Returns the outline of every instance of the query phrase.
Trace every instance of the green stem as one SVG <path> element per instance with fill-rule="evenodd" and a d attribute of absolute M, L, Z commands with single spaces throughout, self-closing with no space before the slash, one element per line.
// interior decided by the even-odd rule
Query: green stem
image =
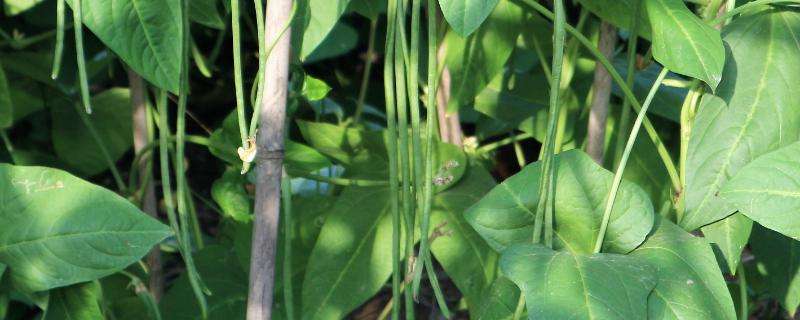
<path fill-rule="evenodd" d="M 520 292 L 516 308 L 512 317 L 512 320 L 517 320 L 521 319 L 525 308 L 525 300 L 524 293 Z"/>
<path fill-rule="evenodd" d="M 53 55 L 53 64 L 51 74 L 51 79 L 56 79 L 60 72 L 61 63 L 63 55 L 63 51 L 64 43 L 66 7 L 65 0 L 57 0 L 57 11 L 56 36 L 56 40 L 55 47 Z"/>
<path fill-rule="evenodd" d="M 241 53 L 241 38 L 240 17 L 241 17 L 239 0 L 230 0 L 231 14 L 231 20 L 233 44 L 233 58 L 234 78 L 235 96 L 238 125 L 242 147 L 246 147 L 248 137 L 246 116 L 245 113 L 245 104 L 243 84 Z"/>
<path fill-rule="evenodd" d="M 87 114 L 91 114 L 92 110 L 90 95 L 89 91 L 88 78 L 84 53 L 83 35 L 82 28 L 82 9 L 81 0 L 73 0 L 73 20 L 75 40 L 77 64 L 79 77 L 80 91 L 83 105 Z"/>
<path fill-rule="evenodd" d="M 287 319 L 291 320 L 294 319 L 294 307 L 292 287 L 292 267 L 292 234 L 293 230 L 292 203 L 292 199 L 291 178 L 284 172 L 281 182 L 281 187 L 284 217 L 282 222 L 284 226 L 284 240 L 283 275 L 283 293 Z"/>
<path fill-rule="evenodd" d="M 669 71 L 667 68 L 663 68 L 650 90 L 645 100 L 644 104 L 635 121 L 628 139 L 623 153 L 615 174 L 611 189 L 607 199 L 600 230 L 594 248 L 594 253 L 600 253 L 610 218 L 611 213 L 628 159 L 647 111 L 655 95 L 664 79 Z"/>
<path fill-rule="evenodd" d="M 368 42 L 368 46 L 366 54 L 364 72 L 362 76 L 362 80 L 357 100 L 356 108 L 354 116 L 354 123 L 359 123 L 363 112 L 366 96 L 369 86 L 369 82 L 373 62 L 373 58 L 375 55 L 375 38 L 378 22 L 378 18 L 371 21 Z"/>
<path fill-rule="evenodd" d="M 749 319 L 748 300 L 748 292 L 746 276 L 746 271 L 744 267 L 743 263 L 740 263 L 737 270 L 739 283 L 740 305 L 740 319 L 745 320 Z"/>
<path fill-rule="evenodd" d="M 402 1 L 398 1 L 396 16 L 395 50 L 394 61 L 395 85 L 399 142 L 400 176 L 401 186 L 402 206 L 404 214 L 406 235 L 405 242 L 405 260 L 408 266 L 414 254 L 414 211 L 414 196 L 411 184 L 411 160 L 409 155 L 410 145 L 408 134 L 408 95 L 406 67 L 407 63 L 407 51 L 405 31 L 405 9 Z M 406 319 L 414 319 L 413 304 L 413 293 L 410 289 L 404 292 L 406 312 Z"/>
<path fill-rule="evenodd" d="M 503 139 L 483 145 L 475 151 L 479 154 L 486 154 L 506 145 L 514 143 L 526 139 L 533 138 L 533 135 L 529 133 L 519 133 Z"/>
<path fill-rule="evenodd" d="M 193 260 L 189 229 L 190 223 L 187 202 L 187 191 L 188 185 L 184 164 L 185 134 L 185 123 L 189 86 L 189 61 L 190 33 L 188 15 L 188 0 L 181 0 L 182 14 L 182 49 L 181 58 L 180 81 L 176 124 L 175 159 L 176 192 L 178 217 L 181 225 L 182 240 L 180 244 L 190 282 L 201 311 L 203 318 L 207 317 L 208 308 L 205 295 L 209 292 L 200 278 Z M 203 239 L 196 239 L 199 245 Z"/>
<path fill-rule="evenodd" d="M 383 70 L 384 80 L 385 105 L 387 120 L 387 146 L 389 170 L 390 209 L 392 216 L 392 301 L 399 301 L 401 293 L 401 285 L 403 277 L 400 267 L 401 246 L 400 242 L 401 232 L 401 216 L 399 206 L 399 192 L 398 157 L 396 112 L 395 81 L 394 76 L 395 36 L 396 32 L 395 27 L 397 0 L 388 0 L 387 7 L 387 27 L 385 47 L 385 61 Z M 400 319 L 400 304 L 395 302 L 392 306 L 392 319 Z"/>
<path fill-rule="evenodd" d="M 560 110 L 560 86 L 563 67 L 566 19 L 564 9 L 563 0 L 554 0 L 555 12 L 552 69 L 552 76 L 550 80 L 550 109 L 548 115 L 547 135 L 544 139 L 542 169 L 539 183 L 539 195 L 536 212 L 537 223 L 544 218 L 544 241 L 545 245 L 552 248 L 553 207 L 551 203 L 553 199 L 554 169 L 553 163 L 554 159 L 554 149 L 557 123 Z M 533 243 L 539 243 L 542 226 L 540 222 L 534 229 Z"/>
<path fill-rule="evenodd" d="M 296 176 L 299 177 L 315 181 L 327 183 L 334 185 L 341 186 L 350 186 L 367 187 L 386 186 L 390 185 L 388 181 L 370 180 L 354 179 L 342 178 L 330 177 L 318 175 L 308 173 L 306 174 L 300 174 Z"/>
<path fill-rule="evenodd" d="M 800 1 L 796 0 L 757 0 L 750 2 L 746 3 L 727 12 L 723 15 L 717 17 L 709 22 L 707 24 L 714 26 L 720 24 L 736 15 L 755 7 L 763 5 L 780 4 L 800 4 Z"/>
<path fill-rule="evenodd" d="M 630 32 L 627 49 L 627 64 L 626 85 L 632 88 L 635 80 L 636 54 L 637 50 L 639 29 L 641 5 L 642 1 L 634 1 L 633 22 Z M 619 133 L 629 132 L 630 110 L 630 100 L 624 98 L 619 121 Z M 625 141 L 624 134 L 617 134 L 617 139 L 615 144 L 614 167 L 619 164 L 622 154 L 622 149 Z"/>
<path fill-rule="evenodd" d="M 262 0 L 254 0 L 255 14 L 256 18 L 257 30 L 258 56 L 258 71 L 254 83 L 254 89 L 256 90 L 255 99 L 252 106 L 260 106 L 263 99 L 263 75 L 265 71 L 267 58 L 268 54 L 264 39 L 265 27 L 264 9 L 262 4 Z M 251 118 L 250 127 L 248 132 L 248 136 L 255 136 L 260 112 L 253 111 L 253 115 Z M 288 21 L 292 21 L 291 17 Z M 281 35 L 277 38 L 280 39 Z"/>
<path fill-rule="evenodd" d="M 587 38 L 576 29 L 568 24 L 565 24 L 566 31 L 573 35 L 589 52 L 595 59 L 603 65 L 612 77 L 614 81 L 621 89 L 626 99 L 630 101 L 632 107 L 637 113 L 641 110 L 641 106 L 632 90 L 625 82 L 609 60 L 593 45 L 592 41 Z M 651 141 L 653 142 L 669 176 L 673 187 L 676 191 L 680 191 L 681 186 L 678 172 L 669 152 L 659 136 L 651 122 L 645 117 L 643 121 L 643 125 Z M 554 18 L 554 14 L 546 8 L 534 0 L 518 0 L 537 11 L 545 17 L 552 20 Z"/>

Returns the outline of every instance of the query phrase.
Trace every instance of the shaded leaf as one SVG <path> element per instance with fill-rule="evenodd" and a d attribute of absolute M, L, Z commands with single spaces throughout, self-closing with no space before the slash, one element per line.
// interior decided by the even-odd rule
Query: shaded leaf
<path fill-rule="evenodd" d="M 241 222 L 247 222 L 252 220 L 252 197 L 248 195 L 245 186 L 248 180 L 235 169 L 228 169 L 223 175 L 212 184 L 211 191 L 211 195 L 214 200 L 219 206 L 225 216 L 234 220 Z"/>
<path fill-rule="evenodd" d="M 114 273 L 135 262 L 147 253 L 151 247 L 165 238 L 171 233 L 169 228 L 145 214 L 125 199 L 108 190 L 81 180 L 61 170 L 39 167 L 23 167 L 0 164 L 0 185 L 3 200 L 0 209 L 0 217 L 4 222 L 0 227 L 0 262 L 8 265 L 13 281 L 22 288 L 33 291 L 44 290 L 92 280 Z"/>
<path fill-rule="evenodd" d="M 307 57 L 312 54 L 331 32 L 348 6 L 350 0 L 309 0 L 298 2 L 297 15 L 294 22 L 292 30 L 292 39 L 301 61 L 305 61 Z"/>
<path fill-rule="evenodd" d="M 634 2 L 643 0 L 577 0 L 583 7 L 604 20 L 622 29 L 631 30 L 634 19 Z M 638 25 L 638 30 L 639 36 L 647 39 L 651 39 L 651 29 L 647 14 L 643 8 L 640 11 L 640 19 Z"/>
<path fill-rule="evenodd" d="M 44 320 L 62 320 L 66 319 L 73 320 L 100 320 L 104 319 L 98 302 L 101 297 L 101 291 L 99 285 L 93 281 L 56 289 L 51 292 L 47 311 Z"/>
<path fill-rule="evenodd" d="M 0 129 L 10 127 L 13 121 L 13 106 L 12 101 L 11 94 L 5 73 L 3 70 L 2 64 L 0 64 Z"/>
<path fill-rule="evenodd" d="M 478 311 L 477 314 L 471 314 L 474 319 L 483 320 L 503 320 L 512 319 L 520 297 L 520 291 L 514 283 L 507 278 L 501 276 L 495 279 L 489 288 L 484 292 L 482 301 L 477 307 Z"/>
<path fill-rule="evenodd" d="M 447 48 L 447 55 L 445 63 L 451 73 L 451 98 L 448 105 L 448 111 L 452 112 L 462 106 L 471 104 L 476 95 L 488 85 L 497 74 L 501 73 L 506 62 L 510 57 L 520 33 L 523 17 L 521 8 L 507 0 L 503 0 L 498 3 L 485 23 L 473 34 L 465 38 L 455 33 L 451 32 L 446 35 L 444 41 Z"/>
<path fill-rule="evenodd" d="M 760 226 L 756 225 L 753 230 L 751 245 L 752 251 L 760 268 L 764 269 L 765 274 L 763 278 L 768 294 L 775 299 L 787 310 L 789 315 L 794 315 L 800 303 L 800 242 Z"/>
<path fill-rule="evenodd" d="M 584 153 L 576 149 L 556 155 L 555 160 L 556 172 L 554 245 L 558 248 L 563 248 L 575 253 L 588 253 L 592 252 L 602 218 L 604 207 L 613 178 L 613 174 L 599 166 Z M 527 166 L 520 172 L 504 181 L 466 211 L 466 219 L 496 251 L 500 251 L 516 243 L 530 243 L 533 232 L 534 213 L 539 196 L 537 194 L 541 164 L 537 162 Z M 646 193 L 636 185 L 627 181 L 622 181 L 612 213 L 604 243 L 604 250 L 609 252 L 626 253 L 637 247 L 645 238 L 652 228 L 654 216 L 653 208 Z"/>
<path fill-rule="evenodd" d="M 311 64 L 323 60 L 340 56 L 345 54 L 356 48 L 358 44 L 358 32 L 352 27 L 346 23 L 340 22 L 335 25 L 328 35 L 303 61 L 306 64 Z"/>
<path fill-rule="evenodd" d="M 189 16 L 192 21 L 203 25 L 207 27 L 221 30 L 225 28 L 225 21 L 223 20 L 223 16 L 220 12 L 218 6 L 218 0 L 193 0 L 189 2 Z"/>
<path fill-rule="evenodd" d="M 515 244 L 503 252 L 500 262 L 502 273 L 519 286 L 524 292 L 529 319 L 647 319 L 647 298 L 656 283 L 656 276 L 653 269 L 641 259 L 625 255 L 601 253 L 589 255 L 575 254 L 564 251 L 554 251 L 540 244 Z"/>
<path fill-rule="evenodd" d="M 81 118 L 86 117 L 95 129 L 100 140 L 108 152 L 111 160 L 115 162 L 121 158 L 132 146 L 132 120 L 130 98 L 130 91 L 126 88 L 112 88 L 92 97 L 93 113 L 88 115 L 82 114 L 83 110 L 77 110 L 69 101 L 61 100 L 50 108 L 52 120 L 52 133 L 53 144 L 56 155 L 68 165 L 84 175 L 91 176 L 98 174 L 108 169 L 108 163 L 91 131 Z"/>

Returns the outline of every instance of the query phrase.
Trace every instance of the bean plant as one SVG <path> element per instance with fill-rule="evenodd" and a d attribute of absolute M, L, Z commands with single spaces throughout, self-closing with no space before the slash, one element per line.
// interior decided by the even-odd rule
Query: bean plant
<path fill-rule="evenodd" d="M 191 319 L 698 319 L 795 319 L 800 301 L 800 107 L 800 0 L 0 0 L 0 281 L 0 320 Z"/>

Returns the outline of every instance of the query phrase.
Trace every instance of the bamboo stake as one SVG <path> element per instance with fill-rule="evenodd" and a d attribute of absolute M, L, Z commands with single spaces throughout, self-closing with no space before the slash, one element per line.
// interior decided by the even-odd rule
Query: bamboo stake
<path fill-rule="evenodd" d="M 293 0 L 272 0 L 267 2 L 266 15 L 266 32 L 263 40 L 266 45 L 275 44 L 272 51 L 267 58 L 262 80 L 263 85 L 262 102 L 259 107 L 260 119 L 260 131 L 257 137 L 257 169 L 256 196 L 254 212 L 255 216 L 252 242 L 249 289 L 247 311 L 247 320 L 271 320 L 273 296 L 275 262 L 281 195 L 280 188 L 283 160 L 285 112 L 287 102 L 290 50 L 290 31 L 286 28 L 292 15 Z"/>
<path fill-rule="evenodd" d="M 589 116 L 587 142 L 587 152 L 594 161 L 602 166 L 605 146 L 605 137 L 612 83 L 611 77 L 607 70 L 598 63 L 595 69 L 592 103 Z M 598 50 L 608 59 L 612 59 L 614 52 L 614 48 L 617 41 L 616 30 L 611 24 L 603 21 L 600 27 L 600 37 L 598 45 Z"/>

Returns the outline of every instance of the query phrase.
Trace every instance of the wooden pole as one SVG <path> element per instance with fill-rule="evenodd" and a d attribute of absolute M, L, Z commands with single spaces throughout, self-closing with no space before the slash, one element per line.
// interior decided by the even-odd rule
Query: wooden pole
<path fill-rule="evenodd" d="M 588 125 L 587 146 L 587 152 L 594 161 L 601 165 L 603 162 L 605 142 L 605 132 L 608 114 L 612 83 L 611 77 L 607 70 L 598 63 L 595 70 L 594 79 L 593 96 Z M 603 21 L 600 27 L 600 37 L 598 45 L 598 49 L 608 58 L 612 58 L 614 52 L 614 48 L 617 41 L 616 30 L 611 24 Z"/>
<path fill-rule="evenodd" d="M 290 54 L 290 38 L 291 30 L 286 29 L 291 15 L 293 0 L 268 0 L 266 8 L 266 29 L 264 41 L 267 48 L 274 46 L 267 60 L 263 76 L 263 99 L 258 112 L 260 112 L 256 162 L 257 175 L 253 230 L 247 315 L 247 320 L 270 320 L 272 314 L 275 262 L 281 196 L 280 189 L 283 157 L 285 113 L 287 100 Z"/>

